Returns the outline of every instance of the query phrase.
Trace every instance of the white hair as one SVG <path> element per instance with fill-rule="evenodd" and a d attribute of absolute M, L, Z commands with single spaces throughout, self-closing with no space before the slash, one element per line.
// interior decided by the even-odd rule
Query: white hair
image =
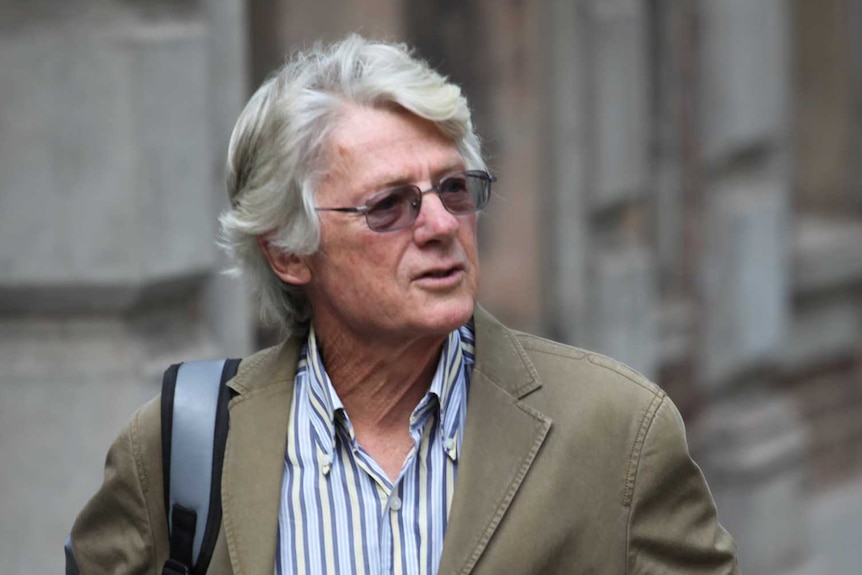
<path fill-rule="evenodd" d="M 278 324 L 287 334 L 307 331 L 311 311 L 302 287 L 286 284 L 273 273 L 257 241 L 266 233 L 271 244 L 286 253 L 301 256 L 315 253 L 320 243 L 319 219 L 314 207 L 315 184 L 328 168 L 323 163 L 328 135 L 345 109 L 351 105 L 374 107 L 398 107 L 434 123 L 455 145 L 469 169 L 485 169 L 478 137 L 474 132 L 468 105 L 460 89 L 414 56 L 406 45 L 373 42 L 354 34 L 339 42 L 294 55 L 261 85 L 239 116 L 231 136 L 226 165 L 227 190 L 232 206 L 220 216 L 221 245 L 235 261 L 230 273 L 246 276 L 259 301 L 262 319 Z"/>

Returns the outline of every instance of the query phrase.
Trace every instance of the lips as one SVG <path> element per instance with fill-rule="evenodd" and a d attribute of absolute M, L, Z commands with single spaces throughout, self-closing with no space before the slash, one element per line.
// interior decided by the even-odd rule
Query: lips
<path fill-rule="evenodd" d="M 464 269 L 464 266 L 460 264 L 456 264 L 446 267 L 437 267 L 426 270 L 417 275 L 416 278 L 420 280 L 425 279 L 444 279 L 455 275 Z"/>
<path fill-rule="evenodd" d="M 454 268 L 450 269 L 437 271 L 428 272 L 422 275 L 421 277 L 441 278 L 446 277 L 455 272 Z"/>
<path fill-rule="evenodd" d="M 433 278 L 442 278 L 447 277 L 453 274 L 462 269 L 463 269 L 461 265 L 451 266 L 451 267 L 435 269 L 429 270 L 421 274 L 419 277 L 422 278 L 428 277 Z"/>

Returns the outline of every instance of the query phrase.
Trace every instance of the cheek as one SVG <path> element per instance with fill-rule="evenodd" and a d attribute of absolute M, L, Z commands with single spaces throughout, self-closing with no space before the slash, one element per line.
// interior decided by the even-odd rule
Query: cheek
<path fill-rule="evenodd" d="M 461 244 L 467 255 L 475 265 L 477 263 L 478 245 L 476 233 L 476 220 L 474 215 L 471 221 L 462 226 L 459 237 Z"/>
<path fill-rule="evenodd" d="M 357 235 L 349 240 L 330 244 L 329 254 L 336 254 L 332 256 L 324 255 L 321 262 L 330 280 L 339 282 L 342 288 L 348 287 L 360 297 L 391 289 L 403 279 L 408 273 L 402 265 L 404 248 L 397 238 L 378 234 L 372 237 Z"/>

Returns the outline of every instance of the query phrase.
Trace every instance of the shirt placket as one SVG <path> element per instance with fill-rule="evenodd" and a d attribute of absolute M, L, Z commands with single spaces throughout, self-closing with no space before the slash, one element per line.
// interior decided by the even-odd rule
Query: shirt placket
<path fill-rule="evenodd" d="M 377 464 L 367 453 L 358 446 L 353 452 L 358 466 L 373 483 L 380 503 L 380 514 L 378 518 L 378 555 L 380 562 L 376 571 L 380 575 L 405 575 L 400 558 L 404 552 L 405 540 L 405 533 L 399 526 L 399 519 L 403 519 L 402 524 L 408 524 L 410 517 L 402 517 L 402 513 L 407 513 L 403 504 L 403 485 L 414 473 L 422 437 L 422 432 L 430 417 L 430 412 L 425 411 L 419 418 L 411 418 L 411 436 L 415 442 L 405 459 L 405 463 L 395 483 L 390 483 Z"/>

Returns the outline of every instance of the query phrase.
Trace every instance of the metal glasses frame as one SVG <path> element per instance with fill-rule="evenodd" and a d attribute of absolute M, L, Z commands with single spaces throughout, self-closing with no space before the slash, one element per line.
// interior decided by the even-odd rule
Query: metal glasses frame
<path fill-rule="evenodd" d="M 382 233 L 404 229 L 413 225 L 421 209 L 422 196 L 433 191 L 438 195 L 444 208 L 453 215 L 467 215 L 478 212 L 488 204 L 491 194 L 491 184 L 498 180 L 495 176 L 483 170 L 467 170 L 448 175 L 442 179 L 435 185 L 428 189 L 422 190 L 416 185 L 401 185 L 388 188 L 374 194 L 362 206 L 342 207 L 323 207 L 315 206 L 315 211 L 328 211 L 365 214 L 366 223 L 371 230 Z M 368 213 L 372 210 L 394 190 L 412 189 L 417 191 L 416 198 L 411 202 L 412 212 L 412 217 L 408 222 L 392 227 L 379 228 L 372 226 L 368 219 Z M 485 183 L 486 193 L 474 208 L 466 211 L 452 211 L 444 199 L 444 193 L 440 187 L 448 180 L 460 176 L 482 179 Z"/>

